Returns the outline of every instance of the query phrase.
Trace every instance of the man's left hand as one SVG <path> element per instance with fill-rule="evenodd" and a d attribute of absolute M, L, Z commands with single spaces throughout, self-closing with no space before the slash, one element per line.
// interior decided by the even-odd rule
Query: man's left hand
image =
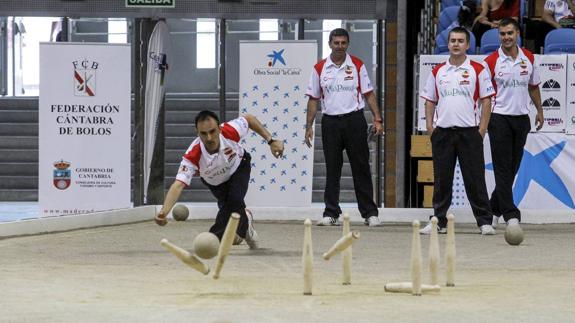
<path fill-rule="evenodd" d="M 270 149 L 274 157 L 279 158 L 283 156 L 284 146 L 283 142 L 280 140 L 274 140 L 270 145 Z"/>
<path fill-rule="evenodd" d="M 543 127 L 544 121 L 543 111 L 541 110 L 540 109 L 537 113 L 535 120 L 536 130 L 538 131 Z"/>
<path fill-rule="evenodd" d="M 374 125 L 373 130 L 375 135 L 379 135 L 383 134 L 384 130 L 383 125 L 381 122 L 375 122 L 374 120 L 373 125 Z"/>

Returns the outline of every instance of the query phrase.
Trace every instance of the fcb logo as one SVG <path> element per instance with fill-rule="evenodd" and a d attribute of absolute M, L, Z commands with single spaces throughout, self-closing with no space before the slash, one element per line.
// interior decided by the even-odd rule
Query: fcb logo
<path fill-rule="evenodd" d="M 86 60 L 72 62 L 74 69 L 74 92 L 75 96 L 96 96 L 96 73 L 99 66 L 99 62 L 91 61 L 84 59 Z"/>
<path fill-rule="evenodd" d="M 464 78 L 468 78 L 469 76 L 469 72 L 465 70 L 465 71 L 462 72 L 462 77 Z"/>
<path fill-rule="evenodd" d="M 353 70 L 351 66 L 347 65 L 346 65 L 345 69 L 345 73 L 351 75 L 353 72 Z"/>
<path fill-rule="evenodd" d="M 65 190 L 70 186 L 71 180 L 71 170 L 67 168 L 69 168 L 72 163 L 65 161 L 62 159 L 59 161 L 57 161 L 53 164 L 55 168 L 53 172 L 53 184 L 57 189 L 61 190 Z"/>

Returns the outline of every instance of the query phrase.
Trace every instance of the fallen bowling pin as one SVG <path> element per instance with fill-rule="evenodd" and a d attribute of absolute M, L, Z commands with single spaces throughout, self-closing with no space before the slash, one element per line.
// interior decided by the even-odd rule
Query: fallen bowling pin
<path fill-rule="evenodd" d="M 215 279 L 219 279 L 220 274 L 226 259 L 231 248 L 235 237 L 237 228 L 239 223 L 240 215 L 236 213 L 232 213 L 230 217 L 221 241 L 218 252 L 213 278 Z"/>
<path fill-rule="evenodd" d="M 171 253 L 177 257 L 183 262 L 194 269 L 206 275 L 208 274 L 210 270 L 208 266 L 204 264 L 201 260 L 194 255 L 183 249 L 173 244 L 166 239 L 162 239 L 160 243 L 162 247 L 163 247 Z"/>
<path fill-rule="evenodd" d="M 384 285 L 384 289 L 386 292 L 403 293 L 412 293 L 413 287 L 411 282 L 400 282 L 398 283 L 388 283 Z M 441 289 L 439 285 L 431 285 L 421 284 L 421 293 L 439 293 Z"/>
<path fill-rule="evenodd" d="M 354 232 L 350 232 L 338 240 L 327 252 L 323 254 L 323 259 L 328 260 L 333 256 L 338 253 L 340 253 L 345 250 L 355 242 L 355 240 L 359 239 L 360 237 L 360 233 L 356 231 L 352 231 Z"/>

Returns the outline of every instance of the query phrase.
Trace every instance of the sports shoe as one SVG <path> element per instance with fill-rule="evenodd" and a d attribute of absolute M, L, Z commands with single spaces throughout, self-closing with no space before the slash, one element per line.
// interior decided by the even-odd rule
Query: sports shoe
<path fill-rule="evenodd" d="M 318 226 L 338 226 L 342 224 L 339 222 L 339 218 L 335 218 L 328 216 L 326 216 L 324 217 L 315 224 Z"/>
<path fill-rule="evenodd" d="M 483 235 L 495 235 L 496 233 L 496 232 L 492 225 L 488 225 L 482 225 L 480 228 L 482 236 Z"/>
<path fill-rule="evenodd" d="M 432 228 L 432 224 L 430 221 L 424 228 L 419 230 L 419 233 L 423 235 L 430 235 L 431 233 Z M 437 232 L 440 234 L 446 234 L 447 232 L 447 228 L 437 226 Z"/>
<path fill-rule="evenodd" d="M 370 216 L 369 218 L 365 219 L 364 224 L 370 226 L 370 227 L 374 227 L 383 226 L 383 223 L 381 222 L 377 216 Z"/>
<path fill-rule="evenodd" d="M 248 217 L 248 231 L 247 229 L 245 240 L 248 245 L 250 249 L 258 249 L 258 245 L 259 237 L 253 226 L 253 216 L 252 212 L 248 209 L 246 209 L 246 214 Z"/>
<path fill-rule="evenodd" d="M 492 224 L 493 229 L 496 229 L 498 225 L 500 216 L 493 215 Z"/>
<path fill-rule="evenodd" d="M 233 245 L 240 245 L 244 240 L 244 239 L 240 237 L 240 236 L 236 234 L 233 241 Z"/>

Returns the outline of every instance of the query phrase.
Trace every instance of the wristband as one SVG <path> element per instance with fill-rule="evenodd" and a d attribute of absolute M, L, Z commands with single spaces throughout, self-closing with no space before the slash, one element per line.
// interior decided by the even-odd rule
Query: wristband
<path fill-rule="evenodd" d="M 275 140 L 276 142 L 276 140 L 272 138 L 267 142 L 269 144 L 267 145 L 271 145 Z"/>

